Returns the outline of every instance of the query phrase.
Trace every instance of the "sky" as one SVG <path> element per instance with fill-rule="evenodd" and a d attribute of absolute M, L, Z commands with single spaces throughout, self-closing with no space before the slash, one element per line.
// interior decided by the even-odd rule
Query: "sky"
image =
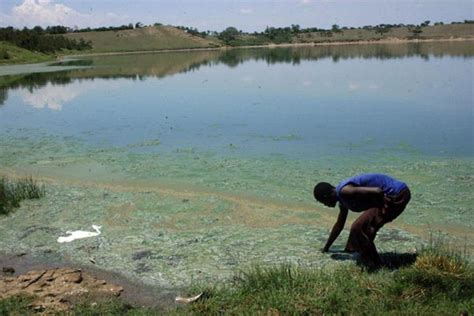
<path fill-rule="evenodd" d="M 455 21 L 473 20 L 473 1 L 469 0 L 283 0 L 277 1 L 261 0 L 104 0 L 0 0 L 0 27 L 13 26 L 18 28 L 35 26 L 62 25 L 81 28 L 86 27 L 113 26 L 140 22 L 146 25 L 156 23 L 194 27 L 202 31 L 221 31 L 230 25 L 247 32 L 262 31 L 268 26 L 282 27 L 297 24 L 304 28 L 309 27 L 329 28 L 334 24 L 341 26 L 354 26 L 375 25 L 383 23 L 396 24 L 418 24 L 426 20 L 448 23 Z"/>

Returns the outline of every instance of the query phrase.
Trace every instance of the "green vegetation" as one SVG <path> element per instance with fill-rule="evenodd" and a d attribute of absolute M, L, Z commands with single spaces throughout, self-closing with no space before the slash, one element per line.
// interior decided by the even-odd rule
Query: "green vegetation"
<path fill-rule="evenodd" d="M 386 313 L 405 314 L 409 315 L 420 314 L 441 315 L 458 314 L 462 311 L 471 311 L 474 306 L 474 270 L 466 258 L 439 248 L 431 248 L 423 251 L 418 257 L 413 265 L 393 271 L 385 270 L 374 273 L 369 273 L 354 265 L 350 265 L 333 269 L 312 270 L 286 265 L 268 268 L 255 267 L 248 272 L 242 273 L 230 283 L 211 287 L 206 286 L 193 288 L 194 292 L 204 291 L 206 297 L 184 310 L 192 314 L 218 314 L 222 313 L 239 314 L 365 314 L 373 315 Z"/>
<path fill-rule="evenodd" d="M 4 215 L 9 213 L 15 208 L 20 206 L 20 201 L 27 199 L 37 199 L 43 197 L 45 194 L 45 190 L 44 186 L 38 185 L 36 181 L 31 178 L 32 177 L 14 181 L 9 180 L 4 177 L 0 177 L 0 215 Z"/>
<path fill-rule="evenodd" d="M 407 315 L 457 315 L 463 312 L 471 312 L 474 305 L 474 269 L 465 255 L 461 255 L 446 248 L 437 246 L 422 250 L 414 263 L 410 263 L 410 256 L 399 255 L 398 270 L 385 269 L 372 273 L 352 264 L 332 268 L 314 269 L 296 267 L 288 264 L 267 268 L 256 266 L 235 276 L 232 281 L 212 286 L 206 285 L 196 285 L 190 288 L 190 293 L 204 292 L 203 297 L 196 302 L 165 312 L 169 314 L 212 315 L 222 314 L 289 315 L 353 314 L 358 315 L 400 314 Z M 150 315 L 163 314 L 163 311 L 133 307 L 117 299 L 98 299 L 84 297 L 73 308 L 71 315 Z M 28 298 L 14 297 L 0 301 L 0 314 L 29 314 Z M 394 255 L 393 260 L 398 261 Z"/>
<path fill-rule="evenodd" d="M 319 29 L 314 27 L 302 29 L 299 25 L 293 25 L 286 27 L 267 27 L 263 32 L 245 33 L 233 27 L 229 27 L 217 34 L 217 38 L 222 41 L 225 45 L 233 46 L 274 44 L 295 43 L 315 43 L 338 42 L 367 41 L 376 41 L 386 39 L 446 39 L 451 37 L 460 38 L 472 38 L 473 30 L 472 24 L 467 20 L 463 22 L 458 22 L 447 25 L 437 22 L 434 26 L 430 26 L 431 21 L 425 21 L 419 25 L 391 24 L 381 24 L 374 26 L 365 26 L 357 28 L 351 27 L 342 27 L 336 24 L 332 25 L 331 29 Z"/>
<path fill-rule="evenodd" d="M 34 63 L 47 61 L 53 59 L 53 56 L 42 53 L 36 52 L 21 48 L 13 44 L 5 42 L 0 41 L 0 65 L 9 63 Z"/>
<path fill-rule="evenodd" d="M 12 27 L 0 28 L 0 41 L 9 42 L 19 47 L 32 51 L 36 51 L 44 53 L 53 53 L 64 50 L 82 50 L 91 48 L 91 43 L 85 41 L 81 38 L 77 39 L 70 39 L 60 35 L 63 27 L 59 26 L 55 27 L 49 27 L 45 29 L 39 26 L 37 26 L 32 29 L 24 28 L 20 30 Z"/>
<path fill-rule="evenodd" d="M 203 38 L 200 36 L 196 36 L 184 30 L 169 26 L 150 26 L 118 31 L 97 32 L 75 33 L 67 33 L 66 37 L 72 39 L 78 39 L 82 38 L 87 42 L 91 41 L 92 45 L 90 52 L 96 53 L 115 52 L 146 51 L 152 51 L 172 49 L 186 49 L 219 47 L 220 45 L 217 39 L 207 38 Z"/>
<path fill-rule="evenodd" d="M 51 59 L 54 53 L 69 54 L 86 52 L 97 53 L 170 50 L 205 48 L 215 48 L 223 46 L 250 46 L 280 44 L 317 43 L 366 41 L 377 41 L 387 39 L 430 39 L 473 38 L 474 26 L 470 19 L 463 22 L 454 22 L 446 25 L 441 22 L 435 22 L 432 26 L 430 21 L 425 21 L 419 25 L 391 24 L 382 24 L 374 26 L 366 26 L 358 28 L 334 25 L 329 29 L 320 29 L 315 27 L 303 28 L 296 24 L 286 27 L 268 27 L 262 32 L 247 33 L 230 26 L 221 32 L 209 31 L 200 31 L 196 28 L 181 26 L 165 26 L 159 23 L 150 26 L 146 26 L 139 22 L 115 27 L 106 27 L 78 29 L 73 29 L 63 26 L 50 26 L 44 29 L 39 26 L 29 29 L 16 30 L 12 27 L 0 28 L 0 64 L 12 63 L 39 62 Z M 28 50 L 18 50 L 19 46 Z"/>
<path fill-rule="evenodd" d="M 0 300 L 0 315 L 32 315 L 33 311 L 30 309 L 29 305 L 32 301 L 32 297 L 24 296 L 16 296 Z"/>

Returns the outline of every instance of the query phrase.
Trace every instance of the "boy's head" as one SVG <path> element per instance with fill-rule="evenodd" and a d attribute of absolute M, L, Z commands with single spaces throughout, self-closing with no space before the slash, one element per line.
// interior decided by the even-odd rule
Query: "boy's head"
<path fill-rule="evenodd" d="M 337 202 L 337 199 L 335 187 L 328 183 L 324 182 L 319 182 L 314 188 L 314 189 L 313 193 L 316 200 L 320 202 L 329 207 L 335 207 Z"/>

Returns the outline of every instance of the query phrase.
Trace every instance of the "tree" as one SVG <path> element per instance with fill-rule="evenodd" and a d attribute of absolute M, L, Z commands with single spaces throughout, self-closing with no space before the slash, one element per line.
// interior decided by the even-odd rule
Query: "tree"
<path fill-rule="evenodd" d="M 300 26 L 297 24 L 291 24 L 291 28 L 293 33 L 296 34 L 300 33 Z"/>
<path fill-rule="evenodd" d="M 421 27 L 426 27 L 430 25 L 428 24 L 432 23 L 428 20 L 424 21 L 422 24 L 421 22 Z"/>
<path fill-rule="evenodd" d="M 226 45 L 230 45 L 230 43 L 236 39 L 239 34 L 239 31 L 234 27 L 228 27 L 218 35 L 218 38 L 223 41 Z"/>
<path fill-rule="evenodd" d="M 332 26 L 331 31 L 335 33 L 342 33 L 343 31 L 341 30 L 339 25 L 335 24 L 333 25 Z"/>
<path fill-rule="evenodd" d="M 414 27 L 416 28 L 409 28 L 409 32 L 410 31 L 414 34 L 412 35 L 416 37 L 418 36 L 423 32 L 422 28 L 419 26 Z"/>

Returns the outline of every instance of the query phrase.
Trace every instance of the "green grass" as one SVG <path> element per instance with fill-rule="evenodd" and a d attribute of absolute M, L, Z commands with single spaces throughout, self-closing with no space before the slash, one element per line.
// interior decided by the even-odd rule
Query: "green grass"
<path fill-rule="evenodd" d="M 9 180 L 4 177 L 0 177 L 0 215 L 4 215 L 9 213 L 15 208 L 19 207 L 22 200 L 29 199 L 37 199 L 43 197 L 45 194 L 45 190 L 44 186 L 38 185 L 36 181 L 31 178 L 27 178 L 14 181 Z"/>
<path fill-rule="evenodd" d="M 315 269 L 302 268 L 289 265 L 283 265 L 269 268 L 255 267 L 236 276 L 232 282 L 213 286 L 194 286 L 192 293 L 204 292 L 205 298 L 183 309 L 179 313 L 198 314 L 275 314 L 296 315 L 347 314 L 366 315 L 393 314 L 456 315 L 463 311 L 474 312 L 474 269 L 466 258 L 438 247 L 432 247 L 421 252 L 414 264 L 395 270 L 385 269 L 372 273 L 354 265 L 335 268 Z"/>
<path fill-rule="evenodd" d="M 210 38 L 203 38 L 191 35 L 179 29 L 169 26 L 150 26 L 131 30 L 73 33 L 66 34 L 66 37 L 76 39 L 82 38 L 86 41 L 91 41 L 93 46 L 91 50 L 84 51 L 81 53 L 125 52 L 138 51 L 149 51 L 173 49 L 211 48 L 220 46 L 217 40 Z"/>
<path fill-rule="evenodd" d="M 238 274 L 230 281 L 214 285 L 193 285 L 188 292 L 193 294 L 204 292 L 202 298 L 191 304 L 167 311 L 161 311 L 131 306 L 115 298 L 107 299 L 81 298 L 68 315 L 210 315 L 224 314 L 235 315 L 341 315 L 458 315 L 462 312 L 474 312 L 474 270 L 468 258 L 443 247 L 437 246 L 423 249 L 419 254 L 415 262 L 396 270 L 384 269 L 371 273 L 354 264 L 320 269 L 303 268 L 287 264 L 271 267 L 256 266 Z M 0 301 L 0 315 L 23 315 L 31 312 L 27 298 L 15 297 Z"/>
<path fill-rule="evenodd" d="M 53 60 L 55 56 L 36 52 L 34 52 L 21 48 L 9 43 L 0 41 L 0 65 L 8 64 L 27 63 L 36 63 L 48 61 Z"/>
<path fill-rule="evenodd" d="M 14 296 L 7 299 L 0 299 L 0 315 L 19 315 L 17 316 L 24 315 L 30 315 L 34 314 L 29 305 L 33 301 L 33 297 L 23 296 Z"/>

